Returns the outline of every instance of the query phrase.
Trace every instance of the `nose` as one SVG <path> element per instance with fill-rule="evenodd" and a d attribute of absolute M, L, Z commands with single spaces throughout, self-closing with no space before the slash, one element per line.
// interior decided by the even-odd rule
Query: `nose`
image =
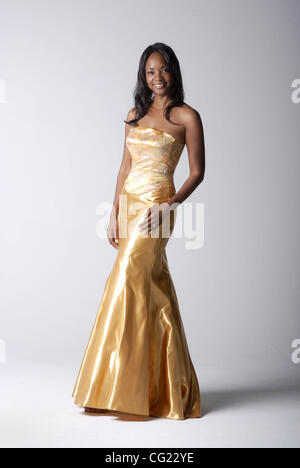
<path fill-rule="evenodd" d="M 161 71 L 157 71 L 155 75 L 154 75 L 156 79 L 161 79 Z"/>

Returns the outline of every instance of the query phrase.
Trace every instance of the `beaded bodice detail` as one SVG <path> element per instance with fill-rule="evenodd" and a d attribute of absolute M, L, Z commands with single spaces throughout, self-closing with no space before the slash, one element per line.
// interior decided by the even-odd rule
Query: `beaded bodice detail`
<path fill-rule="evenodd" d="M 158 198 L 164 197 L 168 200 L 175 192 L 173 175 L 184 147 L 184 143 L 178 142 L 174 136 L 164 131 L 148 127 L 131 127 L 127 135 L 126 144 L 132 158 L 132 166 L 124 184 L 126 190 L 140 195 L 144 194 L 149 200 L 154 201 Z"/>

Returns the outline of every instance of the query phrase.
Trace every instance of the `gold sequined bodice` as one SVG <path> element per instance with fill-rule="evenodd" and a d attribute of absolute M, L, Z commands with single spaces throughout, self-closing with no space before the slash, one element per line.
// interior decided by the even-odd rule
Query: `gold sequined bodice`
<path fill-rule="evenodd" d="M 145 200 L 153 202 L 161 202 L 170 198 L 174 195 L 175 189 L 173 175 L 184 147 L 184 143 L 178 142 L 174 136 L 164 131 L 148 127 L 131 127 L 127 135 L 126 144 L 133 160 L 131 170 L 124 183 L 124 186 L 127 191 L 141 196 Z"/>

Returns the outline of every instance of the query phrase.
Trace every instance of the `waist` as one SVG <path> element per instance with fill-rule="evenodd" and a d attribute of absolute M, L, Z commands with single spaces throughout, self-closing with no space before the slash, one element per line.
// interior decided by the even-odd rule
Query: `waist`
<path fill-rule="evenodd" d="M 124 187 L 127 192 L 136 194 L 138 196 L 146 200 L 153 201 L 158 201 L 167 200 L 175 194 L 175 188 L 173 174 L 163 172 L 156 169 L 156 170 L 147 171 L 143 170 L 132 169 L 128 175 L 124 183 Z"/>
<path fill-rule="evenodd" d="M 130 172 L 139 173 L 141 172 L 149 174 L 158 174 L 167 176 L 172 177 L 175 169 L 174 165 L 170 161 L 164 160 L 152 160 L 141 158 L 140 160 L 134 161 Z"/>

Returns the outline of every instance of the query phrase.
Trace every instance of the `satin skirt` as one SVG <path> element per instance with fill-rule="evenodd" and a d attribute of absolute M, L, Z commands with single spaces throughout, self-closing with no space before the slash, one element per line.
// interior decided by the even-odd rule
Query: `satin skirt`
<path fill-rule="evenodd" d="M 155 202 L 167 200 L 171 195 L 153 198 L 130 192 L 123 185 L 119 209 L 119 231 L 125 236 L 119 238 L 118 254 L 111 272 L 106 281 L 102 298 L 73 392 L 74 403 L 84 408 L 107 409 L 140 415 L 182 420 L 189 417 L 200 417 L 200 391 L 197 378 L 190 355 L 174 286 L 169 269 L 165 248 L 174 227 L 176 216 L 176 210 L 171 212 L 167 228 L 165 222 L 156 229 L 156 237 L 142 235 L 137 226 L 148 208 Z"/>

